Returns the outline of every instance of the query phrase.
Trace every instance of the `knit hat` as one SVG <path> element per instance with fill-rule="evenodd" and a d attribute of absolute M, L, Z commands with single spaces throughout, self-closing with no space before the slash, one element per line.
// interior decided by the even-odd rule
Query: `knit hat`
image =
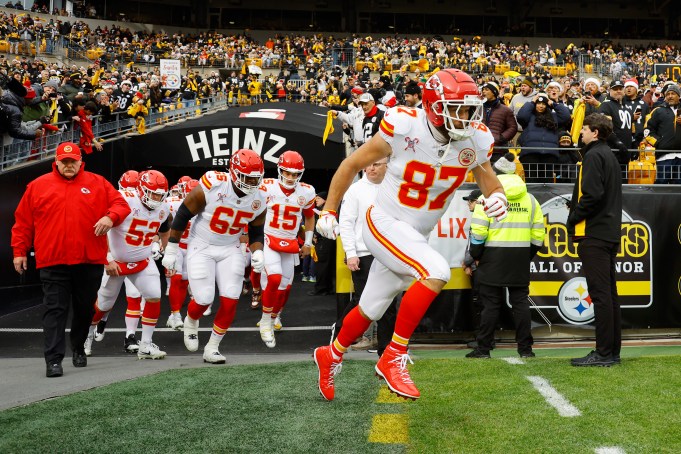
<path fill-rule="evenodd" d="M 671 91 L 675 93 L 680 96 L 681 96 L 681 87 L 679 87 L 679 85 L 674 84 L 668 86 L 666 91 L 667 93 Z"/>
<path fill-rule="evenodd" d="M 353 87 L 351 91 L 353 93 L 359 95 L 363 94 L 364 92 L 362 88 L 355 86 L 357 87 Z"/>
<path fill-rule="evenodd" d="M 561 93 L 563 92 L 563 86 L 559 83 L 555 81 L 551 81 L 547 86 L 546 88 L 553 87 L 557 88 L 560 94 Z"/>
<path fill-rule="evenodd" d="M 414 95 L 421 95 L 421 89 L 419 85 L 415 82 L 411 81 L 406 85 L 405 90 L 405 94 Z"/>
<path fill-rule="evenodd" d="M 493 167 L 497 174 L 511 174 L 515 173 L 516 168 L 515 159 L 515 154 L 509 152 L 497 160 Z"/>
<path fill-rule="evenodd" d="M 593 82 L 599 89 L 601 85 L 601 82 L 597 79 L 592 77 L 590 78 L 585 79 L 584 84 L 585 88 L 588 83 Z"/>
<path fill-rule="evenodd" d="M 27 95 L 27 88 L 14 78 L 13 77 L 8 80 L 6 88 L 10 91 L 21 98 L 23 98 Z"/>
<path fill-rule="evenodd" d="M 625 88 L 631 86 L 637 89 L 640 87 L 636 78 L 630 78 L 632 79 L 627 79 L 624 84 L 624 86 Z"/>
<path fill-rule="evenodd" d="M 498 97 L 499 93 L 499 87 L 497 83 L 491 81 L 484 84 L 483 83 L 482 89 L 486 88 L 490 90 L 494 95 L 496 97 Z"/>
<path fill-rule="evenodd" d="M 530 88 L 534 88 L 534 83 L 528 78 L 524 79 L 520 82 L 520 85 L 524 84 L 530 87 Z"/>

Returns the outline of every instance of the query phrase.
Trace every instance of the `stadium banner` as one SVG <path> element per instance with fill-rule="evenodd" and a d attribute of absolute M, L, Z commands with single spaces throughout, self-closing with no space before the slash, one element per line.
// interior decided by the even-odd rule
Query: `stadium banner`
<path fill-rule="evenodd" d="M 181 88 L 181 64 L 180 60 L 164 59 L 160 59 L 160 64 L 161 86 L 164 89 L 176 90 Z"/>
<path fill-rule="evenodd" d="M 676 81 L 681 80 L 681 64 L 667 64 L 655 63 L 654 66 L 654 74 L 658 76 L 663 74 L 666 75 L 667 79 L 671 81 Z"/>
<path fill-rule="evenodd" d="M 681 327 L 681 260 L 681 211 L 675 208 L 681 205 L 681 193 L 673 186 L 627 186 L 623 187 L 622 233 L 616 261 L 617 285 L 624 329 L 660 329 Z M 528 184 L 528 189 L 541 204 L 547 230 L 544 246 L 531 263 L 530 297 L 534 303 L 533 321 L 542 326 L 547 325 L 537 312 L 538 308 L 553 325 L 571 326 L 594 325 L 594 312 L 576 245 L 568 236 L 565 224 L 568 213 L 567 204 L 572 196 L 572 185 L 558 184 Z M 470 215 L 462 198 L 476 187 L 468 184 L 458 190 L 456 198 L 430 236 L 430 245 L 447 256 L 452 267 L 452 279 L 442 293 L 430 307 L 419 328 L 419 332 L 432 334 L 474 330 L 472 297 L 469 279 L 462 273 L 460 265 L 469 237 Z M 512 319 L 507 316 L 501 318 L 501 325 L 505 328 L 513 329 Z"/>
<path fill-rule="evenodd" d="M 130 137 L 120 142 L 129 168 L 142 168 L 146 166 L 163 167 L 210 168 L 227 166 L 233 151 L 245 148 L 255 150 L 262 158 L 266 168 L 274 168 L 283 152 L 289 150 L 298 151 L 304 159 L 306 169 L 335 169 L 345 157 L 345 147 L 340 120 L 334 120 L 334 131 L 323 145 L 322 138 L 326 125 L 328 109 L 307 104 L 289 103 L 264 103 L 221 111 L 179 124 L 171 128 L 163 128 L 140 135 Z"/>

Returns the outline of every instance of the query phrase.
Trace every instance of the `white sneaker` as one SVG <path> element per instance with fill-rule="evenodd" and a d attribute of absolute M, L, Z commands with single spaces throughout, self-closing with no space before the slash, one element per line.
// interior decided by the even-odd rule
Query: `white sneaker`
<path fill-rule="evenodd" d="M 91 356 L 92 350 L 92 346 L 94 339 L 94 335 L 92 334 L 88 334 L 84 344 L 84 352 L 86 356 Z"/>
<path fill-rule="evenodd" d="M 181 316 L 179 312 L 177 313 L 171 313 L 171 314 L 168 318 L 166 325 L 167 327 L 178 331 L 182 329 L 184 324 Z"/>
<path fill-rule="evenodd" d="M 204 310 L 203 316 L 208 316 L 212 314 L 212 304 L 210 304 L 205 311 Z"/>
<path fill-rule="evenodd" d="M 279 331 L 282 329 L 282 324 L 280 315 L 277 315 L 274 321 L 274 322 L 273 326 L 274 330 Z"/>
<path fill-rule="evenodd" d="M 222 355 L 220 353 L 217 348 L 211 347 L 207 344 L 204 348 L 203 359 L 204 362 L 212 364 L 223 364 L 226 362 L 226 358 Z"/>
<path fill-rule="evenodd" d="M 166 352 L 159 349 L 158 346 L 152 343 L 141 342 L 137 354 L 139 359 L 162 359 L 166 357 Z"/>
<path fill-rule="evenodd" d="M 95 330 L 94 338 L 96 342 L 100 342 L 104 339 L 105 333 L 105 329 L 107 322 L 107 320 L 101 320 L 97 325 L 96 329 Z"/>
<path fill-rule="evenodd" d="M 276 341 L 272 327 L 272 322 L 270 318 L 269 322 L 260 323 L 259 327 L 260 335 L 262 340 L 268 348 L 274 348 L 276 345 Z"/>
<path fill-rule="evenodd" d="M 199 344 L 198 334 L 199 322 L 198 320 L 194 321 L 187 315 L 184 320 L 183 332 L 184 334 L 184 344 L 188 351 L 194 352 L 198 350 Z"/>

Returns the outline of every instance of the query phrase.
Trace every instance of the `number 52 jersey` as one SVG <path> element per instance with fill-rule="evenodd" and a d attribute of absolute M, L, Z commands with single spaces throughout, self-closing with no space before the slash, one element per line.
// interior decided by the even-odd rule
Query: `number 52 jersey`
<path fill-rule="evenodd" d="M 265 193 L 262 187 L 253 193 L 240 198 L 235 192 L 229 174 L 216 171 L 209 171 L 203 175 L 199 181 L 199 185 L 204 192 L 206 203 L 204 210 L 200 212 L 192 223 L 189 236 L 189 243 L 195 238 L 204 241 L 211 245 L 222 246 L 238 245 L 240 236 L 249 222 L 255 219 L 266 209 L 265 200 Z"/>
<path fill-rule="evenodd" d="M 164 201 L 157 209 L 150 210 L 144 206 L 136 192 L 121 189 L 121 193 L 131 209 L 131 212 L 121 224 L 111 229 L 108 233 L 109 249 L 115 260 L 122 263 L 131 263 L 141 261 L 151 257 L 151 244 L 160 227 L 166 220 L 170 213 L 169 205 Z"/>
<path fill-rule="evenodd" d="M 379 134 L 393 149 L 389 160 L 385 177 L 379 188 L 374 204 L 387 214 L 412 226 L 423 235 L 429 234 L 448 207 L 456 190 L 465 180 L 469 170 L 488 161 L 493 149 L 494 140 L 491 133 L 483 123 L 472 122 L 470 127 L 476 132 L 470 137 L 445 144 L 436 141 L 430 130 L 426 114 L 422 109 L 414 109 L 400 106 L 388 110 L 380 125 Z"/>

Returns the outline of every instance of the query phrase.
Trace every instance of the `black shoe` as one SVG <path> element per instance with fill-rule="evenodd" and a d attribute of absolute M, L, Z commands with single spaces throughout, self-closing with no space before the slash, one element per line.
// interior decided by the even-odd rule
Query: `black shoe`
<path fill-rule="evenodd" d="M 324 290 L 313 290 L 308 292 L 307 291 L 307 295 L 312 296 L 317 296 L 330 295 L 333 293 L 332 292 Z"/>
<path fill-rule="evenodd" d="M 63 375 L 63 369 L 61 363 L 57 362 L 55 362 L 47 364 L 46 369 L 46 377 L 59 377 Z"/>
<path fill-rule="evenodd" d="M 465 357 L 470 358 L 477 358 L 490 359 L 491 357 L 489 353 L 490 352 L 485 352 L 477 348 L 465 355 Z"/>
<path fill-rule="evenodd" d="M 87 365 L 87 357 L 84 352 L 78 352 L 74 350 L 72 360 L 74 367 L 86 367 Z"/>
<path fill-rule="evenodd" d="M 534 352 L 530 350 L 530 351 L 519 352 L 519 356 L 522 358 L 532 358 L 536 356 Z"/>
<path fill-rule="evenodd" d="M 602 356 L 595 350 L 594 350 L 584 357 L 571 359 L 571 364 L 574 366 L 583 367 L 592 366 L 609 367 L 615 364 L 615 362 L 612 357 L 608 356 Z"/>
<path fill-rule="evenodd" d="M 95 340 L 99 341 L 103 340 L 104 334 L 106 328 L 107 320 L 100 320 L 97 325 L 95 332 Z"/>
<path fill-rule="evenodd" d="M 613 360 L 614 364 L 621 364 L 621 358 L 619 354 L 617 355 L 613 355 Z"/>
<path fill-rule="evenodd" d="M 468 342 L 466 345 L 468 348 L 475 349 L 478 347 L 478 344 L 476 340 L 475 340 Z"/>
<path fill-rule="evenodd" d="M 134 334 L 130 334 L 130 335 L 126 337 L 124 344 L 124 351 L 127 353 L 132 353 L 130 354 L 136 353 L 139 349 L 139 341 L 136 339 Z"/>

